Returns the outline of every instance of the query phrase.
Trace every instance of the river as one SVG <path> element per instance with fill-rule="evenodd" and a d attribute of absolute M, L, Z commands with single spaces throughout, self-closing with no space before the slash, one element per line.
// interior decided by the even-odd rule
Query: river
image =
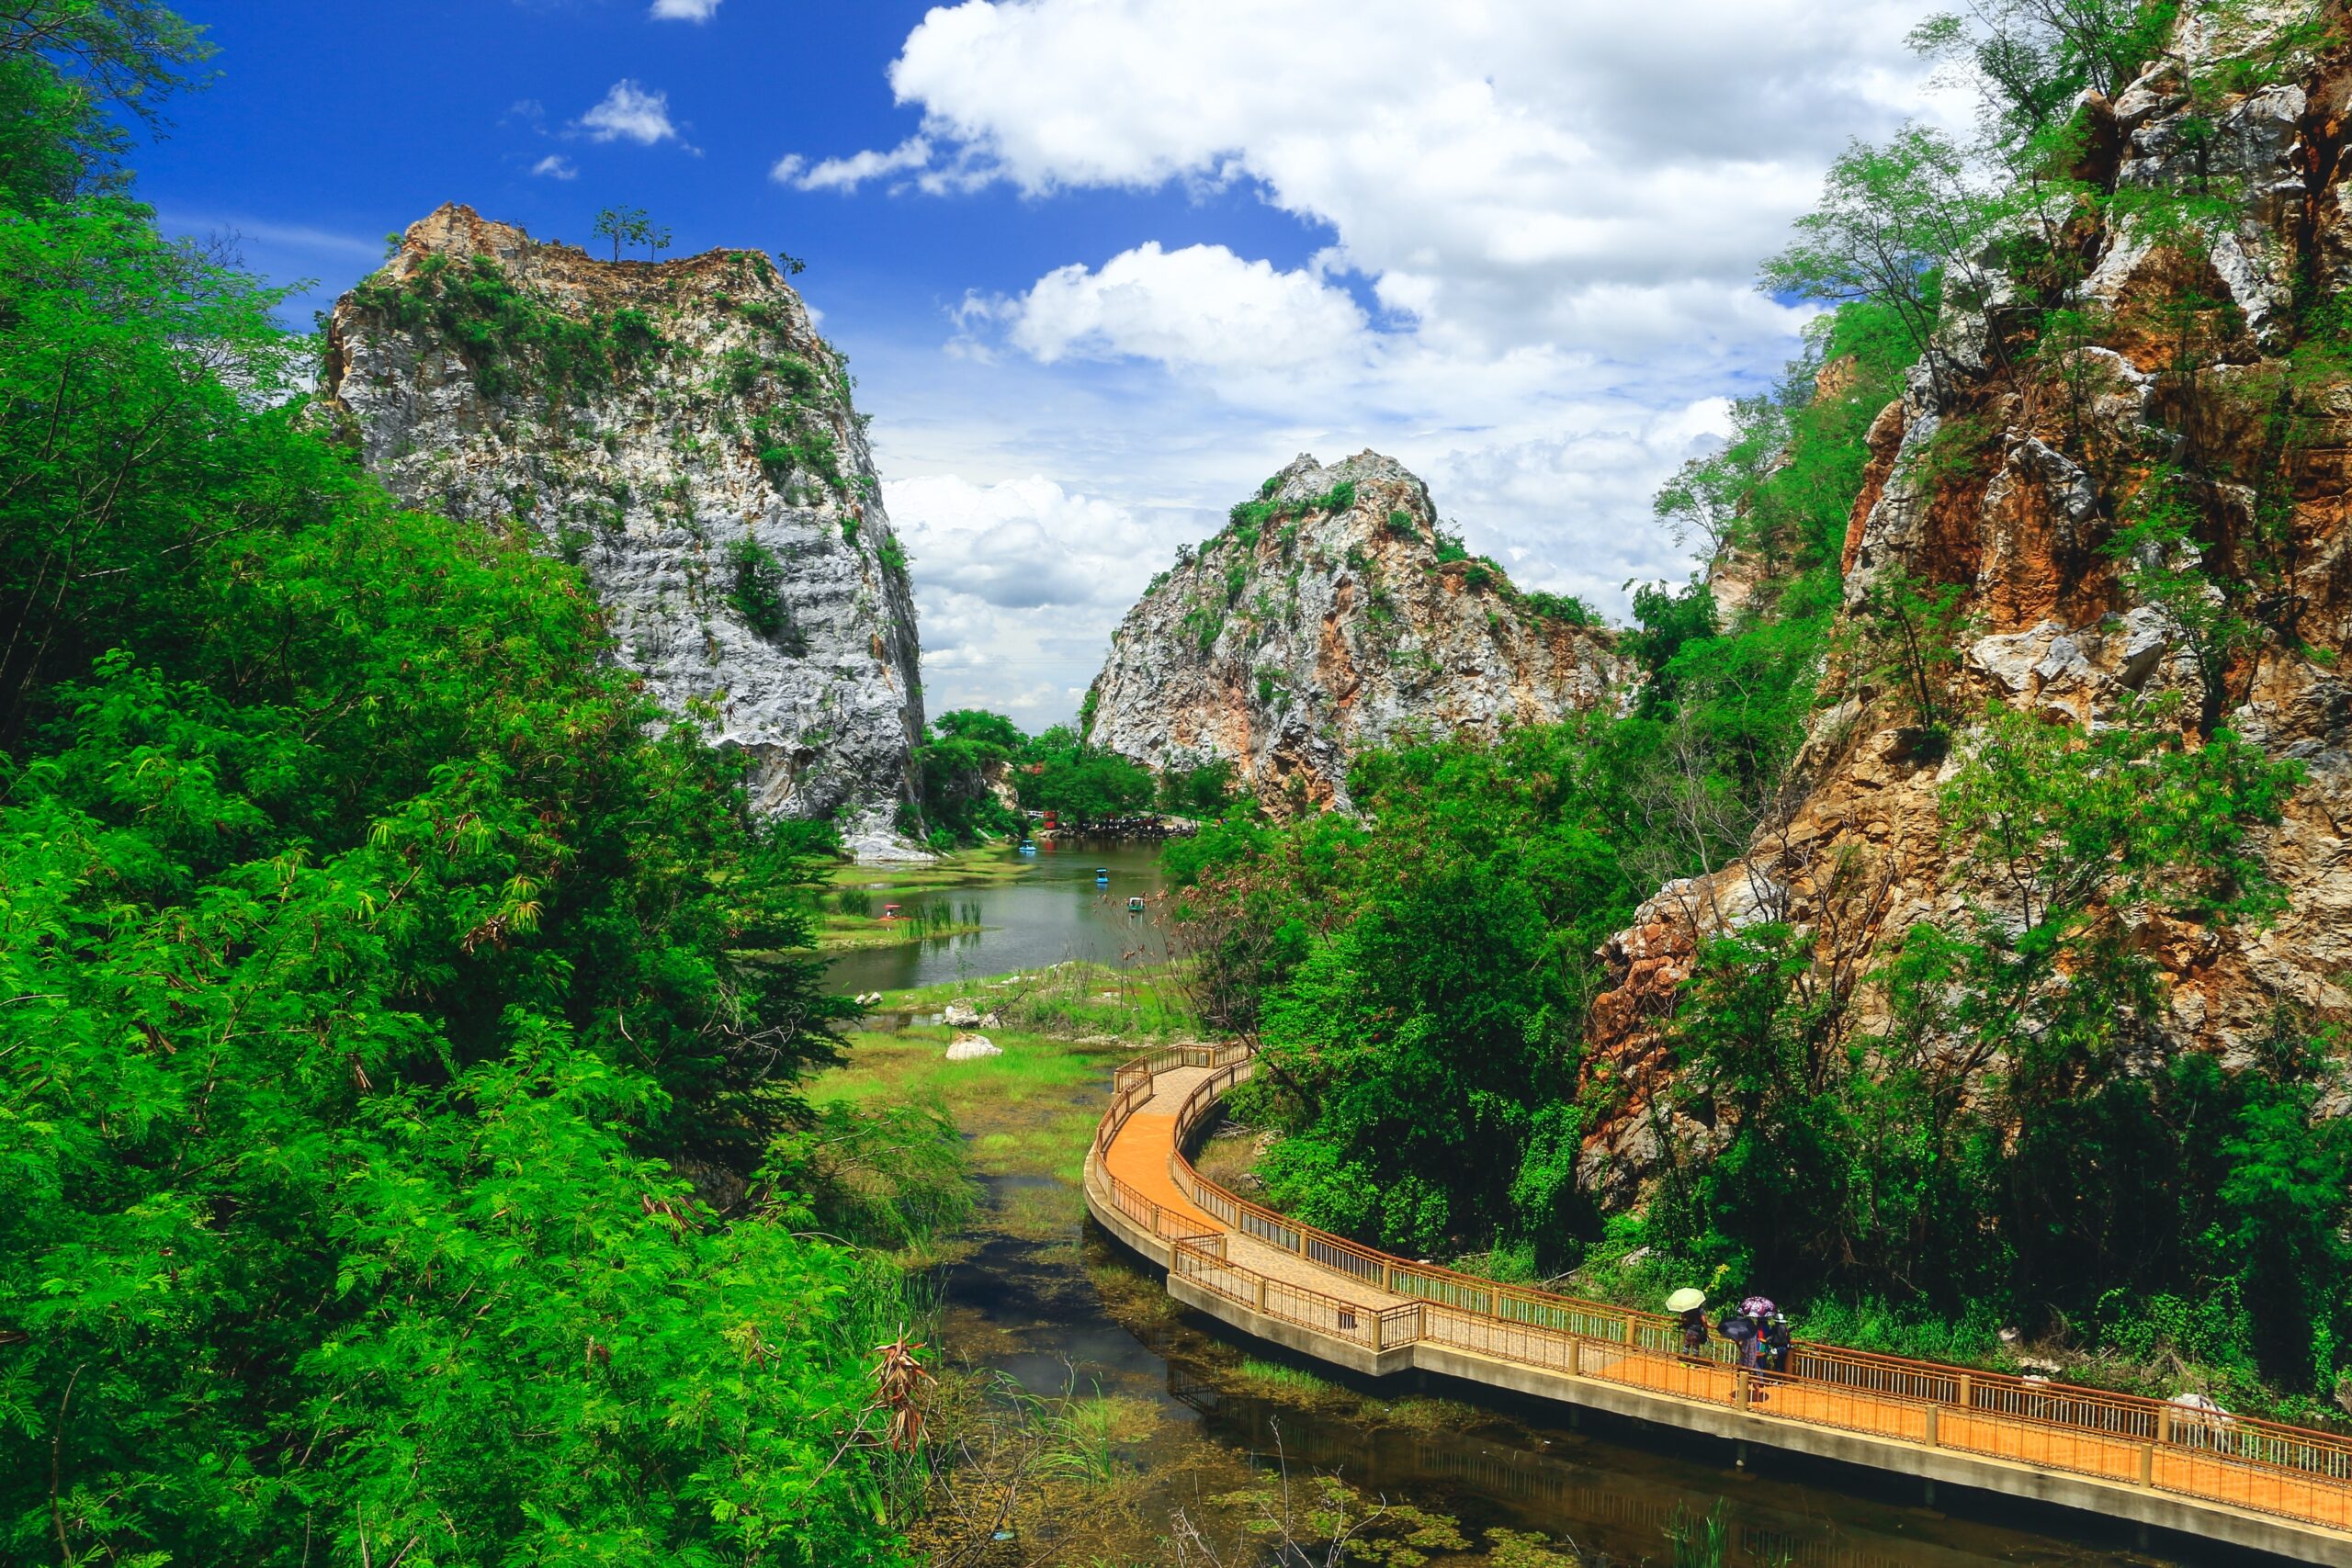
<path fill-rule="evenodd" d="M 2148 1550 L 2129 1530 L 1999 1499 L 1946 1496 L 1933 1508 L 1919 1485 L 1849 1471 L 1833 1475 L 1760 1450 L 1740 1469 L 1723 1447 L 1543 1405 L 1463 1402 L 1463 1390 L 1350 1387 L 1306 1376 L 1277 1353 L 1175 1306 L 1154 1274 L 1086 1220 L 1069 1176 L 1040 1156 L 1034 1169 L 1000 1165 L 986 1177 L 983 1209 L 942 1281 L 947 1353 L 1010 1375 L 1038 1394 L 1096 1390 L 1133 1412 L 1123 1451 L 1136 1478 L 1091 1528 L 1102 1538 L 1054 1562 L 1174 1562 L 1163 1539 L 1170 1516 L 1276 1464 L 1340 1475 L 1364 1495 L 1452 1516 L 1474 1542 L 1494 1529 L 1536 1534 L 1593 1563 L 1670 1562 L 1667 1521 L 1723 1506 L 1730 1529 L 1729 1564 L 1953 1568 L 1989 1564 L 2104 1565 L 2238 1562 L 2174 1538 Z M 1165 953 L 1150 916 L 1130 917 L 1125 900 L 1159 893 L 1156 848 L 1079 843 L 1044 853 L 1019 879 L 908 896 L 901 903 L 943 902 L 979 932 L 844 955 L 831 971 L 838 990 L 886 990 L 1004 974 L 1076 957 L 1138 966 Z M 1105 1100 L 1112 1052 L 1090 1082 L 1032 1100 L 1018 1112 L 1035 1127 L 1091 1119 Z M 1432 1557 L 1447 1564 L 1542 1560 L 1471 1554 Z M 992 1113 L 990 1140 L 1004 1137 L 1005 1116 Z"/>

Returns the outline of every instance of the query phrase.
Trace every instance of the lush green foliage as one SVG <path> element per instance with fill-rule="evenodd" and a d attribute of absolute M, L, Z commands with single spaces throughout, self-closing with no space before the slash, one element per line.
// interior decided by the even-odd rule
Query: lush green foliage
<path fill-rule="evenodd" d="M 1023 817 L 1000 802 L 991 780 L 1011 784 L 1023 809 L 1054 812 L 1073 826 L 1133 816 L 1152 808 L 1210 818 L 1229 810 L 1236 799 L 1230 763 L 1172 766 L 1159 774 L 1089 743 L 1070 726 L 1054 726 L 1032 739 L 1002 716 L 976 709 L 944 714 L 933 721 L 931 738 L 915 754 L 922 788 L 922 818 L 927 831 L 945 843 L 975 843 L 984 835 L 1019 834 L 1026 829 Z"/>
<path fill-rule="evenodd" d="M 748 957 L 802 945 L 811 839 L 754 825 L 729 762 L 651 710 L 604 658 L 605 632 L 577 575 L 471 528 L 396 510 L 310 434 L 290 392 L 300 350 L 270 324 L 276 296 L 156 233 L 142 209 L 37 157 L 0 218 L 0 615 L 8 636 L 0 746 L 0 1413 L 11 1451 L 44 1459 L 0 1470 L 0 1556 L 74 1562 L 892 1562 L 860 1427 L 870 1401 L 862 1368 L 897 1294 L 851 1251 L 805 1236 L 795 1076 L 834 1051 L 816 964 Z M 0 63 L 0 124 L 74 151 L 104 146 L 88 96 L 18 56 Z M 516 324 L 494 273 L 452 268 L 429 301 L 498 345 Z"/>
<path fill-rule="evenodd" d="M 726 601 L 749 628 L 795 655 L 806 651 L 806 637 L 792 617 L 781 592 L 785 580 L 783 569 L 774 553 L 749 536 L 732 542 L 725 552 L 729 579 Z"/>
<path fill-rule="evenodd" d="M 1658 883 L 1725 860 L 1743 845 L 1800 739 L 1827 637 L 1846 497 L 1860 481 L 1863 434 L 1908 357 L 1903 338 L 1873 307 L 1850 304 L 1831 320 L 1780 395 L 1740 405 L 1741 432 L 1723 452 L 1687 468 L 1677 487 L 1722 493 L 1720 542 L 1783 564 L 1769 611 L 1723 627 L 1705 586 L 1644 588 L 1622 645 L 1651 675 L 1638 713 L 1518 732 L 1496 747 L 1420 746 L 1361 758 L 1350 782 L 1363 824 L 1314 818 L 1285 830 L 1238 823 L 1168 848 L 1170 874 L 1192 890 L 1181 908 L 1198 1007 L 1209 1021 L 1258 1033 L 1272 1071 L 1256 1090 L 1258 1112 L 1288 1131 L 1266 1168 L 1275 1195 L 1320 1223 L 1416 1251 L 1506 1242 L 1532 1248 L 1547 1264 L 1575 1255 L 1598 1219 L 1574 1175 L 1578 1144 L 1595 1111 L 1579 1087 L 1584 1012 L 1600 980 L 1595 951 Z M 1827 397 L 1814 383 L 1825 362 L 1837 366 Z"/>
<path fill-rule="evenodd" d="M 629 308 L 576 316 L 552 307 L 517 287 L 494 258 L 479 254 L 460 264 L 437 252 L 422 257 L 405 276 L 366 279 L 353 290 L 353 304 L 397 332 L 426 333 L 457 347 L 485 397 L 504 397 L 529 390 L 552 398 L 569 387 L 601 388 L 640 361 L 663 354 L 667 346 L 645 313 Z"/>
<path fill-rule="evenodd" d="M 1080 824 L 1135 815 L 1149 807 L 1158 789 L 1151 772 L 1127 759 L 1087 743 L 1071 727 L 1057 725 L 1028 742 L 1020 752 L 1015 782 L 1020 800 L 1025 807 L 1057 813 L 1058 817 Z"/>
<path fill-rule="evenodd" d="M 1161 812 L 1211 821 L 1236 808 L 1242 798 L 1231 761 L 1216 760 L 1187 766 L 1171 765 L 1161 772 L 1158 781 L 1158 807 Z"/>
<path fill-rule="evenodd" d="M 1026 742 L 1018 728 L 1001 716 L 979 710 L 954 710 L 931 721 L 931 737 L 916 750 L 914 760 L 926 836 L 942 838 L 946 845 L 977 843 L 982 834 L 1020 834 L 1024 829 L 1021 818 L 1000 802 L 989 781 L 1005 776 Z"/>

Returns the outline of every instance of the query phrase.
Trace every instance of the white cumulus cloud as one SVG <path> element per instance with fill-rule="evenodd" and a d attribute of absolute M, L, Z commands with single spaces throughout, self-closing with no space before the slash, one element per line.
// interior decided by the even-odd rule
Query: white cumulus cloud
<path fill-rule="evenodd" d="M 979 705 L 1004 711 L 1032 729 L 1068 718 L 1100 664 L 1111 631 L 1146 585 L 1156 560 L 1189 534 L 1190 522 L 1147 521 L 1129 509 L 1035 475 L 984 485 L 949 475 L 884 481 L 883 501 L 912 560 L 924 655 L 926 708 L 933 712 Z"/>
<path fill-rule="evenodd" d="M 1743 290 L 1849 133 L 1883 129 L 1915 102 L 1921 73 L 1901 41 L 1924 11 L 1919 0 L 1664 0 L 1636 7 L 1510 0 L 1430 6 L 1425 0 L 1306 0 L 1214 8 L 1181 0 L 968 0 L 932 10 L 910 32 L 889 73 L 898 97 L 922 109 L 922 133 L 888 151 L 789 163 L 810 189 L 896 175 L 929 190 L 999 179 L 1035 197 L 1068 188 L 1252 183 L 1277 207 L 1337 232 L 1336 261 L 1374 279 L 1383 299 L 1496 346 L 1534 333 L 1564 332 L 1594 314 L 1594 294 L 1703 278 L 1724 292 Z"/>
<path fill-rule="evenodd" d="M 603 99 L 580 117 L 577 128 L 597 143 L 625 140 L 649 146 L 680 138 L 678 130 L 670 115 L 667 92 L 645 90 L 636 81 L 625 78 L 614 84 Z"/>
<path fill-rule="evenodd" d="M 852 189 L 864 182 L 905 171 L 922 168 L 930 163 L 932 154 L 929 143 L 918 136 L 888 152 L 865 151 L 845 158 L 826 160 L 812 165 L 797 153 L 780 159 L 770 171 L 774 179 L 803 190 Z"/>
<path fill-rule="evenodd" d="M 1114 256 L 1095 270 L 1073 264 L 1049 273 L 1001 312 L 1010 322 L 1008 336 L 1014 345 L 1046 364 L 1067 357 L 1146 356 L 1172 366 L 1211 367 L 1284 366 L 1361 351 L 1368 323 L 1363 312 L 1348 294 L 1302 271 L 1279 271 L 1265 261 L 1246 261 L 1222 245 L 1193 245 L 1170 252 L 1154 241 Z"/>
<path fill-rule="evenodd" d="M 654 0 L 649 15 L 655 20 L 685 20 L 698 23 L 709 20 L 718 11 L 721 0 Z"/>
<path fill-rule="evenodd" d="M 569 181 L 577 178 L 578 168 L 561 154 L 551 153 L 537 161 L 532 167 L 530 173 L 536 176 L 554 178 L 560 181 Z"/>

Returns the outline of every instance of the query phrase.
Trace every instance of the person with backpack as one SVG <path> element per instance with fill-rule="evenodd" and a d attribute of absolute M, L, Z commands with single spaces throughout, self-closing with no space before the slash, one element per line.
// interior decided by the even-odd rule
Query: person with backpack
<path fill-rule="evenodd" d="M 1667 1303 L 1668 1310 L 1679 1314 L 1683 1359 L 1694 1365 L 1705 1361 L 1708 1337 L 1704 1293 L 1696 1288 L 1683 1288 L 1669 1296 Z"/>

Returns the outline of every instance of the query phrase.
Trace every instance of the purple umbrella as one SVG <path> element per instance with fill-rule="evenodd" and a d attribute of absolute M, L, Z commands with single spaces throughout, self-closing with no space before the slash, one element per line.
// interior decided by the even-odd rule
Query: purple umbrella
<path fill-rule="evenodd" d="M 1777 1307 L 1771 1300 L 1759 1296 L 1750 1296 L 1741 1302 L 1740 1310 L 1744 1314 L 1759 1319 L 1770 1318 L 1777 1313 Z"/>

